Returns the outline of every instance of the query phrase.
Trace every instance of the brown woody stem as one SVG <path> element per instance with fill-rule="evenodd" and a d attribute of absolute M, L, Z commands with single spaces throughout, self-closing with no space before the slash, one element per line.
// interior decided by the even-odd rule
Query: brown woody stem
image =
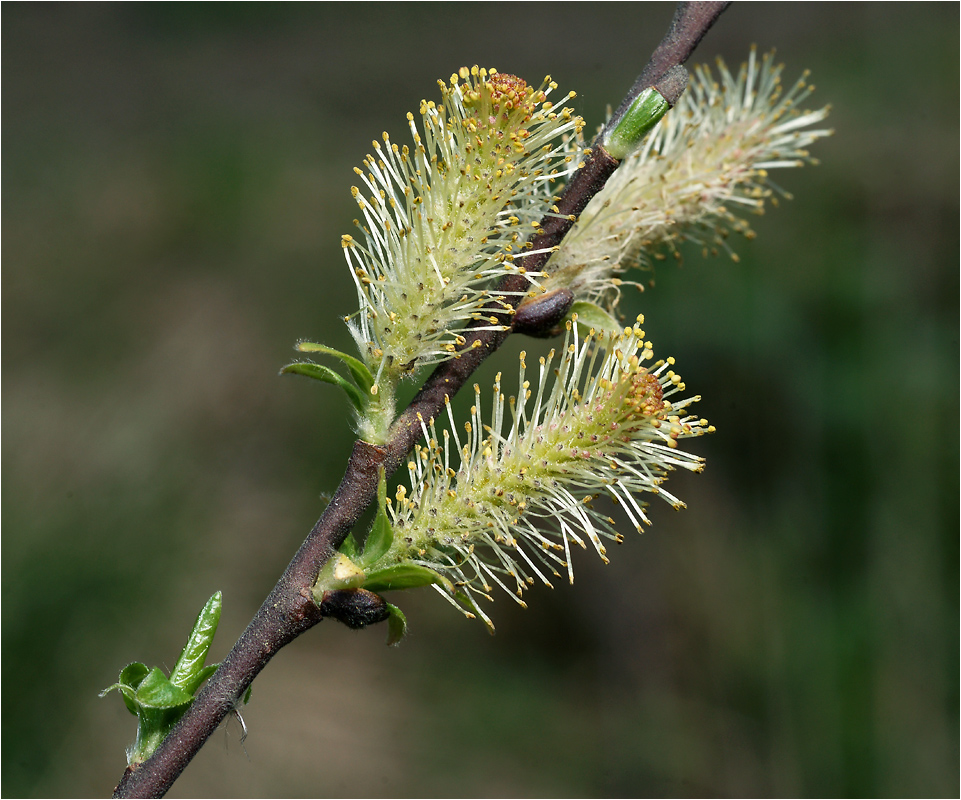
<path fill-rule="evenodd" d="M 480 364 L 499 347 L 512 331 L 506 330 L 470 330 L 457 357 L 437 366 L 407 409 L 394 421 L 389 442 L 382 448 L 357 440 L 338 491 L 251 622 L 178 724 L 149 759 L 134 769 L 128 768 L 115 790 L 115 797 L 160 797 L 164 794 L 277 651 L 324 618 L 323 610 L 314 603 L 310 590 L 321 568 L 338 548 L 376 496 L 380 464 L 393 473 L 422 434 L 421 420 L 426 422 L 443 410 L 446 397 L 453 397 Z M 601 147 L 594 147 L 565 189 L 557 204 L 558 214 L 543 219 L 541 231 L 531 242 L 534 252 L 514 262 L 528 273 L 542 268 L 592 197 L 601 190 L 619 164 Z M 669 30 L 619 110 L 626 108 L 641 91 L 654 84 L 672 67 L 683 64 L 728 3 L 680 3 Z M 504 304 L 514 307 L 523 299 L 521 295 L 507 295 L 491 310 L 509 326 L 511 313 Z M 499 291 L 525 291 L 529 283 L 520 270 L 500 284 Z"/>

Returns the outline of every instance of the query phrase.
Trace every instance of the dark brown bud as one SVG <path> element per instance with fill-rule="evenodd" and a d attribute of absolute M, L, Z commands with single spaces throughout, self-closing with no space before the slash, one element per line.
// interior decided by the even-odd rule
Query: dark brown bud
<path fill-rule="evenodd" d="M 362 589 L 345 589 L 325 592 L 320 608 L 323 615 L 334 618 L 353 629 L 358 629 L 387 619 L 389 615 L 387 604 L 383 598 L 372 592 Z"/>
<path fill-rule="evenodd" d="M 568 288 L 559 288 L 525 300 L 517 307 L 512 323 L 513 332 L 541 338 L 557 335 L 555 329 L 573 305 L 574 297 Z"/>

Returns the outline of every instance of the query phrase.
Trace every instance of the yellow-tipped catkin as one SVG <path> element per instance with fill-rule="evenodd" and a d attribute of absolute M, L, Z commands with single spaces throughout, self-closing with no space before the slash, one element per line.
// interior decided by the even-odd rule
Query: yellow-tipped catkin
<path fill-rule="evenodd" d="M 351 191 L 362 213 L 360 237 L 343 237 L 344 250 L 358 291 L 360 309 L 349 321 L 355 341 L 379 382 L 384 375 L 393 383 L 417 366 L 451 358 L 463 331 L 492 298 L 488 290 L 494 281 L 515 269 L 513 262 L 546 212 L 563 179 L 576 165 L 576 140 L 583 123 L 565 107 L 573 92 L 553 104 L 546 99 L 557 87 L 549 78 L 537 89 L 514 76 L 476 67 L 462 70 L 440 85 L 441 103 L 422 101 L 418 115 L 407 114 L 413 144 L 398 146 L 385 133 L 357 172 L 363 185 Z"/>
<path fill-rule="evenodd" d="M 546 288 L 568 287 L 578 299 L 613 306 L 619 293 L 616 276 L 632 266 L 648 267 L 660 249 L 687 239 L 702 242 L 707 250 L 730 250 L 724 238 L 732 231 L 754 236 L 740 212 L 761 213 L 766 199 L 779 190 L 769 179 L 768 171 L 813 162 L 806 148 L 832 131 L 810 128 L 827 117 L 828 108 L 805 112 L 798 108 L 812 90 L 804 76 L 785 92 L 780 81 L 782 66 L 774 64 L 771 54 L 758 59 L 754 50 L 735 77 L 719 59 L 717 77 L 707 68 L 698 67 L 685 93 L 649 136 L 643 146 L 626 159 L 599 194 L 594 197 L 545 269 L 553 274 Z"/>
<path fill-rule="evenodd" d="M 538 580 L 550 586 L 551 576 L 572 579 L 571 544 L 585 547 L 588 541 L 605 561 L 604 539 L 621 540 L 609 515 L 592 507 L 591 500 L 606 495 L 619 504 L 637 529 L 650 522 L 636 494 L 653 493 L 680 509 L 683 504 L 662 486 L 669 472 L 678 467 L 700 472 L 703 460 L 677 447 L 678 441 L 713 431 L 706 421 L 686 411 L 699 398 L 674 399 L 685 390 L 670 361 L 653 362 L 653 352 L 638 325 L 612 336 L 579 338 L 573 326 L 562 351 L 540 360 L 536 390 L 526 376 L 525 354 L 521 354 L 518 397 L 505 398 L 498 374 L 488 412 L 478 386 L 471 421 L 458 430 L 448 405 L 449 427 L 440 432 L 432 420 L 424 429 L 426 443 L 417 447 L 409 461 L 410 488 L 401 486 L 391 510 L 394 532 L 392 548 L 372 569 L 382 569 L 407 562 L 434 569 L 449 579 L 461 593 L 461 610 L 491 622 L 476 602 L 498 585 L 519 602 L 524 589 Z M 438 590 L 454 602 L 449 589 L 438 585 Z"/>

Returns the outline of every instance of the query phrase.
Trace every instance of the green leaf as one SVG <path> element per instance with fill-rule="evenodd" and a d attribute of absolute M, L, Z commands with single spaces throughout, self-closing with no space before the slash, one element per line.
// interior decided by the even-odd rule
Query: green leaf
<path fill-rule="evenodd" d="M 378 488 L 378 511 L 370 532 L 367 538 L 363 555 L 359 563 L 362 568 L 366 569 L 377 562 L 390 548 L 393 541 L 393 530 L 386 511 L 386 479 L 384 467 L 380 466 L 380 478 Z"/>
<path fill-rule="evenodd" d="M 219 623 L 222 607 L 222 594 L 218 590 L 207 602 L 197 617 L 187 642 L 170 676 L 170 682 L 186 691 L 192 696 L 203 680 L 198 677 L 204 670 L 205 661 Z"/>
<path fill-rule="evenodd" d="M 400 608 L 389 603 L 387 605 L 389 614 L 388 621 L 388 631 L 387 646 L 395 646 L 403 639 L 406 634 L 407 628 L 406 618 Z"/>
<path fill-rule="evenodd" d="M 475 602 L 463 591 L 455 589 L 452 584 L 448 582 L 450 591 L 451 591 L 453 597 L 460 603 L 469 609 L 475 609 Z"/>
<path fill-rule="evenodd" d="M 364 583 L 363 588 L 373 592 L 414 588 L 438 583 L 445 585 L 451 583 L 433 570 L 419 565 L 409 564 L 399 564 L 370 574 Z"/>
<path fill-rule="evenodd" d="M 355 383 L 369 395 L 374 383 L 374 378 L 367 366 L 361 361 L 344 353 L 318 343 L 308 342 L 299 342 L 295 349 L 301 352 L 317 352 L 330 355 L 342 361 L 348 369 Z"/>
<path fill-rule="evenodd" d="M 133 662 L 122 669 L 119 676 L 119 682 L 136 688 L 149 672 L 149 670 L 146 665 L 140 662 Z"/>
<path fill-rule="evenodd" d="M 137 738 L 127 751 L 128 765 L 134 766 L 148 759 L 193 702 L 195 691 L 219 668 L 217 664 L 204 665 L 220 619 L 223 597 L 218 591 L 207 602 L 197 618 L 170 678 L 159 668 L 148 669 L 144 663 L 136 662 L 127 665 L 121 670 L 118 683 L 104 690 L 100 697 L 115 689 L 119 690 L 128 710 L 138 717 Z"/>
<path fill-rule="evenodd" d="M 143 708 L 160 710 L 173 709 L 189 706 L 193 700 L 193 696 L 180 687 L 173 684 L 159 668 L 155 667 L 150 671 L 137 688 L 135 702 Z"/>
<path fill-rule="evenodd" d="M 352 561 L 358 561 L 361 554 L 361 551 L 355 537 L 354 537 L 352 533 L 345 538 L 338 551 Z"/>
<path fill-rule="evenodd" d="M 116 683 L 107 687 L 99 693 L 99 697 L 103 698 L 112 691 L 116 690 L 120 692 L 124 703 L 130 713 L 136 715 L 138 714 L 138 708 L 134 700 L 135 690 L 128 685 L 120 683 Z"/>
<path fill-rule="evenodd" d="M 195 675 L 194 679 L 189 685 L 184 688 L 194 696 L 205 681 L 213 675 L 221 664 L 212 664 L 206 666 Z"/>
<path fill-rule="evenodd" d="M 356 386 L 328 367 L 307 362 L 296 362 L 286 366 L 281 370 L 281 374 L 297 374 L 325 382 L 339 387 L 347 394 L 351 403 L 359 413 L 363 413 L 367 405 L 367 399 Z"/>
<path fill-rule="evenodd" d="M 571 308 L 571 316 L 576 315 L 576 323 L 578 327 L 578 331 L 582 336 L 586 336 L 592 328 L 599 334 L 620 334 L 624 328 L 610 313 L 596 304 L 585 301 L 576 301 Z"/>
<path fill-rule="evenodd" d="M 138 711 L 138 707 L 134 699 L 137 688 L 149 671 L 145 664 L 137 661 L 124 667 L 120 673 L 118 682 L 104 689 L 98 696 L 102 698 L 115 689 L 120 692 L 124 703 L 130 713 L 136 715 Z"/>

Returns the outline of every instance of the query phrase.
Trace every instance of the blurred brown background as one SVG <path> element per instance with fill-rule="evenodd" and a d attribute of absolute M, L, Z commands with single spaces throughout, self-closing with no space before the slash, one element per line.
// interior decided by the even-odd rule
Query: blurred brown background
<path fill-rule="evenodd" d="M 654 528 L 619 547 L 606 568 L 590 553 L 577 554 L 576 585 L 531 591 L 526 612 L 502 595 L 491 609 L 499 633 L 491 638 L 428 591 L 393 598 L 407 611 L 412 633 L 398 649 L 386 649 L 382 627 L 357 634 L 325 622 L 279 655 L 255 684 L 244 748 L 235 721 L 217 733 L 175 786 L 171 796 L 335 796 L 955 795 L 958 790 L 958 5 L 734 4 L 693 59 L 741 62 L 752 44 L 777 50 L 790 80 L 809 67 L 837 135 L 815 148 L 823 165 L 773 176 L 797 198 L 756 221 L 758 240 L 734 242 L 741 264 L 688 252 L 682 267 L 662 267 L 654 290 L 630 299 L 662 355 L 672 354 L 718 433 L 694 444 L 709 462 L 705 473 L 671 480 L 687 511 L 654 505 Z M 593 127 L 629 86 L 666 27 L 673 7 L 665 4 L 3 5 L 3 795 L 104 796 L 119 779 L 136 724 L 117 697 L 96 698 L 129 660 L 172 666 L 195 614 L 214 589 L 224 590 L 225 612 L 213 657 L 220 658 L 250 618 L 338 483 L 352 439 L 344 402 L 331 388 L 276 374 L 299 337 L 350 347 L 341 316 L 357 307 L 338 238 L 352 229 L 351 173 L 383 129 L 403 140 L 406 113 L 460 65 L 478 63 L 538 80 L 550 71 Z"/>

